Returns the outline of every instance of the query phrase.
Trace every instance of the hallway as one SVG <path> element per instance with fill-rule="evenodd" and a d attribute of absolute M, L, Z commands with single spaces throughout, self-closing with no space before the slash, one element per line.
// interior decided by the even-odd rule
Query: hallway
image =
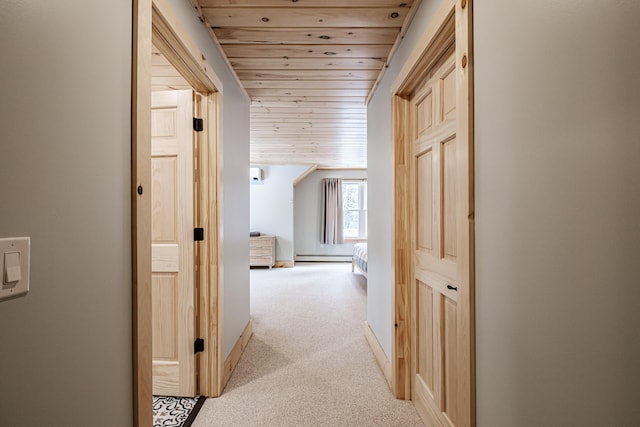
<path fill-rule="evenodd" d="M 254 333 L 221 398 L 207 400 L 194 423 L 194 427 L 217 426 L 404 426 L 424 426 L 410 402 L 397 400 L 393 397 L 364 337 L 364 323 L 366 316 L 366 279 L 350 271 L 350 264 L 300 263 L 293 269 L 251 269 L 251 315 Z"/>

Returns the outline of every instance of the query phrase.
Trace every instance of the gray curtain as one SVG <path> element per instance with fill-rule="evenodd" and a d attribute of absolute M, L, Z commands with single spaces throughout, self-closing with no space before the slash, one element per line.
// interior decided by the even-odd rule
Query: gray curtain
<path fill-rule="evenodd" d="M 322 180 L 322 206 L 321 229 L 321 235 L 320 242 L 324 244 L 339 244 L 343 243 L 343 217 L 342 194 L 342 180 L 339 178 L 327 178 Z"/>

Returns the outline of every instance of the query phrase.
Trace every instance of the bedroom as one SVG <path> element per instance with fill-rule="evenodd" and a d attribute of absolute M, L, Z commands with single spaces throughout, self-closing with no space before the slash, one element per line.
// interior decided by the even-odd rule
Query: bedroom
<path fill-rule="evenodd" d="M 354 245 L 366 242 L 367 204 L 367 171 L 363 168 L 342 169 L 311 167 L 295 165 L 276 166 L 272 165 L 252 165 L 261 171 L 261 180 L 251 180 L 250 193 L 250 230 L 264 236 L 275 236 L 275 254 L 272 267 L 293 267 L 295 262 L 352 262 Z M 329 244 L 321 242 L 322 204 L 322 181 L 328 178 L 340 178 L 342 182 L 343 220 L 343 243 Z"/>

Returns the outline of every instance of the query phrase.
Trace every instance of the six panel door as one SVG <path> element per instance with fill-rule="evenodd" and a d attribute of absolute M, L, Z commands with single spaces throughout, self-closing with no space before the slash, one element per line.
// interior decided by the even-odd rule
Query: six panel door
<path fill-rule="evenodd" d="M 456 158 L 456 92 L 454 55 L 450 52 L 429 75 L 413 95 L 410 103 L 411 107 L 412 148 L 413 158 L 412 174 L 414 202 L 412 212 L 413 240 L 413 314 L 415 331 L 413 349 L 414 360 L 413 399 L 420 414 L 428 425 L 457 426 L 456 389 L 458 381 L 457 346 L 458 335 L 457 320 L 457 290 L 459 286 L 457 248 L 459 228 L 458 209 L 456 205 L 458 170 Z"/>
<path fill-rule="evenodd" d="M 153 395 L 178 396 L 195 396 L 195 360 L 194 351 L 195 329 L 194 299 L 195 289 L 195 273 L 193 231 L 194 226 L 193 117 L 193 93 L 189 90 L 179 91 L 154 92 L 152 100 L 152 299 L 152 333 Z"/>

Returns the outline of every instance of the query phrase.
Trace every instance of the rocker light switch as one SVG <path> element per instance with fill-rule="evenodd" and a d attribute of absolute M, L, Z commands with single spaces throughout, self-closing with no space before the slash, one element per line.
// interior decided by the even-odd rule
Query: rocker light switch
<path fill-rule="evenodd" d="M 22 238 L 4 238 L 0 239 L 0 271 L 2 274 L 2 278 L 0 282 L 0 300 L 9 299 L 25 295 L 29 290 L 30 248 L 30 238 L 24 237 Z"/>
<path fill-rule="evenodd" d="M 5 252 L 4 257 L 4 285 L 15 284 L 21 280 L 20 257 L 21 252 Z"/>

